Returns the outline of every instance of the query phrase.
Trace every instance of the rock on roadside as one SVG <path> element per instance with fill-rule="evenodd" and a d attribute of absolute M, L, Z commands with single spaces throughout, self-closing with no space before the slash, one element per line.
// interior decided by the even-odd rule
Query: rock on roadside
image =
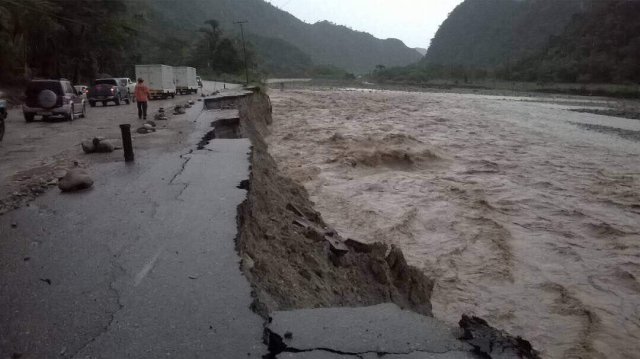
<path fill-rule="evenodd" d="M 77 191 L 89 188 L 93 185 L 94 181 L 88 174 L 87 172 L 79 168 L 75 168 L 68 171 L 64 176 L 59 179 L 58 184 L 59 189 L 63 192 L 70 192 Z"/>

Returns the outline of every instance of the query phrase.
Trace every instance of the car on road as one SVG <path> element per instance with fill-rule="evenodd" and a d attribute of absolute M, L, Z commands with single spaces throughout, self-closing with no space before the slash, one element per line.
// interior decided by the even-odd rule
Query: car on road
<path fill-rule="evenodd" d="M 120 105 L 123 101 L 127 104 L 131 103 L 131 98 L 127 88 L 119 78 L 104 78 L 95 80 L 93 86 L 89 88 L 87 95 L 88 100 L 91 107 L 95 106 L 97 102 L 101 102 L 105 107 L 108 102 L 114 102 L 115 105 Z"/>
<path fill-rule="evenodd" d="M 0 141 L 2 141 L 4 135 L 5 129 L 5 124 L 4 122 L 7 116 L 7 102 L 4 100 L 0 100 Z"/>
<path fill-rule="evenodd" d="M 37 115 L 44 119 L 60 116 L 70 121 L 74 120 L 77 116 L 82 117 L 86 117 L 86 101 L 82 94 L 76 91 L 71 82 L 65 79 L 59 80 L 33 80 L 28 83 L 25 93 L 26 97 L 25 102 L 22 107 L 24 116 L 26 122 L 32 122 Z"/>
<path fill-rule="evenodd" d="M 136 83 L 134 82 L 129 78 L 118 78 L 121 84 L 119 85 L 124 86 L 125 86 L 129 95 L 129 97 L 134 103 L 135 101 L 135 95 L 134 97 Z"/>

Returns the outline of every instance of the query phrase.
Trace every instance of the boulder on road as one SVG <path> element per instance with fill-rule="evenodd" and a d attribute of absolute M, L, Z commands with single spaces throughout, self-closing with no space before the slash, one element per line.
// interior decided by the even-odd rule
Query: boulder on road
<path fill-rule="evenodd" d="M 83 151 L 88 154 L 91 153 L 109 153 L 115 151 L 115 146 L 110 142 L 106 140 L 99 138 L 95 138 L 90 141 L 82 141 L 82 147 Z"/>
<path fill-rule="evenodd" d="M 58 181 L 58 185 L 59 189 L 63 192 L 68 192 L 77 191 L 89 188 L 93 185 L 94 181 L 87 173 L 87 172 L 79 168 L 75 168 L 70 170 L 62 177 Z"/>

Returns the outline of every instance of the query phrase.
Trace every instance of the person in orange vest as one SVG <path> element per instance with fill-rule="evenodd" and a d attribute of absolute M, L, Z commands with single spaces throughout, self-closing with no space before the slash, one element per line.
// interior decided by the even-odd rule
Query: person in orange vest
<path fill-rule="evenodd" d="M 138 114 L 139 119 L 147 119 L 147 114 L 148 102 L 150 98 L 150 93 L 148 87 L 144 84 L 144 80 L 141 78 L 139 78 L 136 86 L 135 87 L 135 95 L 137 104 Z"/>

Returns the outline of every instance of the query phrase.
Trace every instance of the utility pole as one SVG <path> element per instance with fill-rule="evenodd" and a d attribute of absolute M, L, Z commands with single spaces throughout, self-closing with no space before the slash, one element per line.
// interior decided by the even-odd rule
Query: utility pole
<path fill-rule="evenodd" d="M 243 25 L 247 23 L 249 21 L 237 21 L 233 23 L 236 24 L 240 25 L 243 45 L 244 62 L 245 68 L 246 84 L 248 87 L 249 81 L 248 69 L 247 58 L 246 47 L 244 33 L 243 29 Z"/>

